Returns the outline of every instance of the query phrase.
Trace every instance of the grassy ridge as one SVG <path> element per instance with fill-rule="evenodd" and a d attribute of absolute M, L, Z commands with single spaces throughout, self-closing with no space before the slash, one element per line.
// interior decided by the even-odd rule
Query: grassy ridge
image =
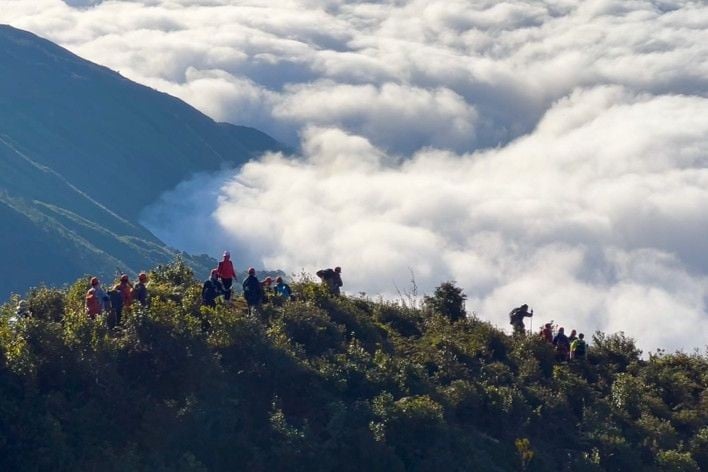
<path fill-rule="evenodd" d="M 331 298 L 317 285 L 306 280 L 292 285 L 301 301 L 266 306 L 260 319 L 247 318 L 241 301 L 212 310 L 199 307 L 200 286 L 183 263 L 157 268 L 151 275 L 152 308 L 129 314 L 123 330 L 109 331 L 99 322 L 92 322 L 82 313 L 86 279 L 65 290 L 36 289 L 27 297 L 35 317 L 12 322 L 13 304 L 3 305 L 0 320 L 0 470 L 21 470 L 485 470 L 708 470 L 708 356 L 697 354 L 655 354 L 643 361 L 632 340 L 622 335 L 595 334 L 585 362 L 556 364 L 552 348 L 535 337 L 512 338 L 478 318 L 452 321 L 441 300 L 432 299 L 421 309 L 356 298 Z"/>

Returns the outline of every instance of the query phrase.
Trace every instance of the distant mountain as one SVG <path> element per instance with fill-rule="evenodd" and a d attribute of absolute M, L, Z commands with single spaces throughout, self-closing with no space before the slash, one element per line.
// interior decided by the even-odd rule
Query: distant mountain
<path fill-rule="evenodd" d="M 176 253 L 137 222 L 141 210 L 168 190 L 195 173 L 236 166 L 265 151 L 282 149 L 281 145 L 269 136 L 254 129 L 216 122 L 178 99 L 130 81 L 113 71 L 85 60 L 54 44 L 27 32 L 0 24 L 0 222 L 2 233 L 0 240 L 0 298 L 39 282 L 58 283 L 70 280 L 83 273 L 114 274 L 116 267 L 128 272 L 135 272 L 172 258 Z M 194 266 L 201 266 L 196 259 L 190 258 Z"/>

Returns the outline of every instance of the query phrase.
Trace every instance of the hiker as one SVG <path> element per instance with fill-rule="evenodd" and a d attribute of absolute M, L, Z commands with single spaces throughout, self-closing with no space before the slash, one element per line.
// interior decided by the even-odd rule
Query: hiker
<path fill-rule="evenodd" d="M 148 280 L 147 273 L 141 272 L 138 277 L 138 283 L 135 284 L 132 294 L 134 299 L 140 303 L 141 307 L 145 307 L 149 306 L 149 293 L 146 285 Z"/>
<path fill-rule="evenodd" d="M 283 278 L 279 275 L 276 279 L 275 293 L 279 296 L 284 300 L 290 300 L 292 296 L 292 291 L 289 285 L 283 281 Z"/>
<path fill-rule="evenodd" d="M 571 343 L 570 348 L 570 360 L 580 359 L 584 359 L 586 356 L 587 345 L 584 339 L 584 334 L 580 333 L 577 338 Z"/>
<path fill-rule="evenodd" d="M 243 295 L 246 301 L 248 308 L 248 314 L 253 315 L 259 310 L 263 301 L 263 288 L 261 283 L 257 278 L 255 269 L 251 267 L 248 270 L 248 276 L 243 282 L 242 286 L 243 288 Z"/>
<path fill-rule="evenodd" d="M 523 334 L 525 331 L 525 326 L 523 320 L 526 317 L 533 317 L 533 309 L 529 313 L 527 304 L 524 304 L 519 307 L 514 309 L 509 313 L 510 323 L 513 327 L 514 331 L 514 334 Z"/>
<path fill-rule="evenodd" d="M 341 274 L 341 267 L 336 267 L 333 269 L 330 268 L 318 270 L 316 274 L 322 281 L 322 282 L 328 289 L 331 294 L 336 296 L 340 296 L 340 289 L 343 285 Z"/>
<path fill-rule="evenodd" d="M 554 338 L 553 334 L 552 325 L 551 323 L 546 323 L 542 329 L 540 333 L 540 337 L 545 341 L 550 344 L 553 344 L 553 340 Z"/>
<path fill-rule="evenodd" d="M 87 292 L 85 299 L 86 307 L 88 316 L 92 319 L 96 319 L 96 315 L 100 315 L 103 311 L 107 309 L 109 302 L 109 298 L 101 287 L 99 279 L 96 277 L 92 277 L 90 283 L 91 287 Z"/>
<path fill-rule="evenodd" d="M 132 303 L 133 297 L 133 287 L 129 280 L 128 275 L 123 274 L 120 278 L 120 282 L 118 287 L 121 294 L 124 308 L 129 309 Z"/>
<path fill-rule="evenodd" d="M 29 303 L 24 299 L 19 301 L 16 307 L 16 319 L 18 320 L 22 318 L 27 318 L 31 317 L 31 312 L 29 308 Z"/>
<path fill-rule="evenodd" d="M 577 338 L 577 331 L 574 329 L 573 329 L 568 337 L 569 344 L 572 345 L 573 341 L 575 341 Z"/>
<path fill-rule="evenodd" d="M 235 278 L 237 282 L 237 275 L 231 259 L 230 261 L 230 251 L 225 251 L 223 254 L 223 259 L 218 264 L 217 268 L 219 277 L 225 290 L 224 298 L 229 304 L 231 300 L 232 291 L 231 287 Z"/>
<path fill-rule="evenodd" d="M 113 288 L 108 291 L 108 295 L 110 302 L 110 309 L 109 311 L 110 315 L 107 319 L 107 326 L 112 329 L 121 322 L 123 306 L 124 306 L 124 301 L 120 283 L 114 286 Z"/>
<path fill-rule="evenodd" d="M 264 279 L 261 283 L 262 291 L 262 303 L 268 303 L 270 296 L 274 294 L 274 290 L 272 286 L 273 279 L 269 276 Z"/>
<path fill-rule="evenodd" d="M 570 349 L 570 344 L 567 337 L 564 332 L 564 328 L 560 327 L 557 333 L 552 342 L 555 347 L 557 357 L 559 361 L 563 361 L 568 360 Z"/>
<path fill-rule="evenodd" d="M 204 282 L 202 290 L 202 304 L 214 308 L 216 307 L 216 300 L 218 296 L 225 294 L 225 290 L 219 279 L 218 273 L 218 269 L 213 269 L 210 274 L 210 278 Z"/>

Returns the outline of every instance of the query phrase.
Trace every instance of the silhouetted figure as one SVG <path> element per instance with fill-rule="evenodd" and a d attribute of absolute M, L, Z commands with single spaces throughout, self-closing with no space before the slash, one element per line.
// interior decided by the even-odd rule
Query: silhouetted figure
<path fill-rule="evenodd" d="M 341 267 L 336 267 L 333 269 L 330 268 L 318 270 L 316 274 L 322 281 L 322 282 L 328 289 L 331 294 L 336 296 L 340 296 L 340 289 L 343 285 L 341 274 Z"/>
<path fill-rule="evenodd" d="M 112 329 L 113 328 L 121 323 L 124 304 L 123 295 L 121 291 L 121 285 L 118 284 L 108 291 L 108 295 L 111 305 L 107 319 L 107 326 Z"/>
<path fill-rule="evenodd" d="M 218 277 L 218 269 L 213 269 L 210 274 L 210 278 L 204 282 L 202 290 L 202 304 L 213 308 L 216 307 L 216 299 L 220 296 L 225 294 L 225 290 Z"/>
<path fill-rule="evenodd" d="M 555 348 L 558 360 L 560 361 L 564 361 L 568 359 L 570 350 L 570 343 L 567 336 L 565 335 L 563 326 L 561 327 L 556 335 L 553 340 L 553 344 Z"/>
<path fill-rule="evenodd" d="M 552 324 L 550 323 L 546 323 L 542 329 L 540 333 L 541 338 L 548 343 L 552 345 L 554 337 L 553 335 Z"/>
<path fill-rule="evenodd" d="M 526 317 L 533 317 L 533 309 L 529 313 L 527 304 L 524 304 L 519 307 L 512 310 L 509 314 L 510 323 L 513 327 L 514 331 L 514 334 L 523 334 L 525 331 L 525 327 L 523 319 Z"/>
<path fill-rule="evenodd" d="M 150 302 L 149 292 L 147 288 L 148 276 L 143 272 L 141 272 L 138 277 L 138 281 L 133 288 L 133 298 L 139 302 L 142 307 L 148 307 Z"/>
<path fill-rule="evenodd" d="M 263 301 L 263 288 L 261 283 L 256 276 L 256 272 L 254 268 L 248 268 L 248 276 L 244 281 L 242 285 L 243 291 L 243 295 L 248 307 L 248 311 L 249 315 L 255 315 L 256 312 L 260 310 L 261 305 Z"/>
<path fill-rule="evenodd" d="M 568 337 L 569 342 L 572 346 L 573 340 L 574 342 L 577 338 L 577 331 L 574 329 L 573 329 Z"/>

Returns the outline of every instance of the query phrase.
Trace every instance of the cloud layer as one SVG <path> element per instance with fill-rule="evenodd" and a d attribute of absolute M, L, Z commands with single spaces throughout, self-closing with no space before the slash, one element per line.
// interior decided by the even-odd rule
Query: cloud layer
<path fill-rule="evenodd" d="M 260 263 L 293 271 L 342 264 L 347 290 L 390 296 L 407 286 L 411 268 L 420 287 L 427 291 L 445 279 L 457 279 L 469 296 L 468 308 L 504 326 L 510 307 L 527 301 L 540 316 L 534 325 L 552 319 L 586 330 L 628 331 L 647 349 L 704 346 L 708 343 L 708 165 L 708 6 L 701 2 L 601 0 L 491 1 L 422 0 L 365 2 L 328 0 L 252 1 L 202 0 L 73 2 L 79 9 L 57 0 L 0 0 L 0 20 L 42 35 L 138 81 L 183 98 L 215 118 L 258 127 L 300 148 L 299 156 L 266 156 L 233 173 L 198 177 L 168 194 L 146 213 L 146 220 L 159 236 L 180 248 L 216 253 L 227 244 L 244 255 L 240 264 Z M 212 233 L 184 230 L 184 217 L 213 229 Z"/>

